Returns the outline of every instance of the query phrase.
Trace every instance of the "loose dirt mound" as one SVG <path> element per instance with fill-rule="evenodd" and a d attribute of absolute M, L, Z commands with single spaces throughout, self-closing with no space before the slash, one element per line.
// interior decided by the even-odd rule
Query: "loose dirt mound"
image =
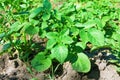
<path fill-rule="evenodd" d="M 9 57 L 7 56 L 9 55 L 4 55 L 0 57 L 0 80 L 27 80 L 31 78 L 31 75 L 27 72 L 26 67 L 18 58 L 14 59 L 12 59 Z"/>

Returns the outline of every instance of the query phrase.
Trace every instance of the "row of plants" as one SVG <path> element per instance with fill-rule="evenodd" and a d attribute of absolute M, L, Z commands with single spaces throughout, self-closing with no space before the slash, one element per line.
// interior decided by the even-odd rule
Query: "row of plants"
<path fill-rule="evenodd" d="M 52 66 L 54 62 L 59 62 L 59 64 L 62 64 L 68 61 L 70 62 L 74 70 L 85 73 L 89 72 L 91 68 L 91 64 L 89 58 L 84 52 L 86 48 L 88 43 L 92 44 L 92 46 L 91 50 L 108 47 L 112 49 L 112 54 L 113 54 L 119 59 L 117 60 L 118 61 L 114 60 L 110 62 L 116 62 L 119 66 L 120 50 L 120 9 L 118 4 L 120 0 L 113 0 L 115 1 L 109 0 L 89 0 L 84 1 L 80 0 L 69 0 L 65 2 L 61 2 L 61 4 L 60 5 L 53 8 L 49 0 L 38 1 L 38 0 L 33 1 L 31 0 L 28 1 L 24 0 L 13 0 L 15 1 L 9 0 L 10 1 L 3 0 L 0 4 L 1 4 L 0 9 L 1 13 L 0 14 L 0 42 L 3 46 L 1 53 L 2 54 L 6 52 L 8 52 L 12 57 L 15 51 L 18 51 L 19 57 L 22 61 L 27 62 L 31 65 L 28 65 L 36 70 L 36 71 L 41 72 L 46 70 Z M 47 39 L 45 40 L 47 41 L 42 41 L 45 43 L 33 41 L 33 39 L 36 34 L 41 40 Z M 42 45 L 45 44 L 44 46 Z"/>

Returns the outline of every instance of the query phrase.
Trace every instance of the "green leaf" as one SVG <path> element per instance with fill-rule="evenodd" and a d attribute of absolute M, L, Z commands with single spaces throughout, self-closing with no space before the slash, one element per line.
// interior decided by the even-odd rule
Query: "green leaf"
<path fill-rule="evenodd" d="M 33 24 L 35 27 L 38 23 L 39 25 L 39 20 L 29 19 L 31 24 Z"/>
<path fill-rule="evenodd" d="M 52 22 L 50 23 L 55 23 L 49 27 L 51 27 L 51 29 L 54 29 L 58 27 L 60 25 L 57 23 Z"/>
<path fill-rule="evenodd" d="M 99 46 L 103 46 L 104 44 L 104 40 L 105 42 L 104 37 L 103 31 L 102 33 L 101 31 L 94 28 L 90 29 L 88 31 L 88 37 L 90 42 L 94 45 Z"/>
<path fill-rule="evenodd" d="M 47 41 L 47 45 L 46 48 L 48 49 L 52 49 L 53 47 L 57 42 L 55 39 L 51 39 Z"/>
<path fill-rule="evenodd" d="M 76 23 L 75 26 L 78 27 L 83 28 L 84 26 L 84 24 L 80 23 Z"/>
<path fill-rule="evenodd" d="M 102 25 L 102 20 L 101 20 L 98 18 L 96 18 L 95 21 L 99 29 L 101 29 L 105 26 Z"/>
<path fill-rule="evenodd" d="M 61 36 L 60 39 L 62 43 L 67 44 L 71 44 L 73 41 L 71 37 L 67 36 Z"/>
<path fill-rule="evenodd" d="M 32 59 L 31 64 L 34 69 L 40 72 L 47 70 L 51 65 L 51 59 L 47 58 L 46 57 L 44 53 L 42 52 L 39 53 Z"/>
<path fill-rule="evenodd" d="M 27 22 L 25 22 L 21 25 L 25 26 L 21 29 L 21 31 L 19 32 L 24 33 L 27 28 L 31 25 L 30 23 L 26 21 Z"/>
<path fill-rule="evenodd" d="M 44 13 L 42 17 L 43 21 L 45 21 L 49 19 L 50 17 L 50 13 Z"/>
<path fill-rule="evenodd" d="M 81 38 L 82 42 L 86 44 L 88 42 L 89 42 L 87 31 L 85 29 L 81 29 L 83 30 L 80 30 L 79 36 L 80 34 L 80 40 Z"/>
<path fill-rule="evenodd" d="M 53 56 L 61 63 L 63 63 L 67 57 L 68 53 L 68 48 L 64 45 L 60 44 L 62 45 L 58 45 L 54 47 L 51 51 L 52 55 Z"/>
<path fill-rule="evenodd" d="M 78 3 L 74 5 L 76 5 L 76 10 L 79 11 L 81 9 L 82 3 Z"/>
<path fill-rule="evenodd" d="M 110 17 L 108 16 L 103 16 L 102 18 L 102 22 L 103 28 L 106 24 L 106 22 L 110 20 Z"/>
<path fill-rule="evenodd" d="M 15 38 L 16 37 L 20 37 L 21 34 L 19 33 L 14 33 Z"/>
<path fill-rule="evenodd" d="M 106 22 L 110 20 L 110 16 L 103 16 L 102 19 L 103 22 Z"/>
<path fill-rule="evenodd" d="M 39 31 L 39 35 L 41 38 L 45 38 L 47 33 L 45 30 L 40 29 Z"/>
<path fill-rule="evenodd" d="M 75 27 L 71 27 L 71 29 L 70 30 L 73 36 L 77 36 L 79 33 L 79 29 L 78 29 Z"/>
<path fill-rule="evenodd" d="M 43 29 L 47 28 L 48 26 L 46 21 L 43 21 L 41 27 Z"/>
<path fill-rule="evenodd" d="M 72 62 L 72 65 L 73 69 L 79 72 L 81 72 L 86 73 L 90 71 L 91 65 L 89 58 L 83 53 L 77 53 L 78 58 L 77 59 L 73 64 Z"/>
<path fill-rule="evenodd" d="M 86 43 L 82 42 L 77 42 L 76 45 L 77 46 L 81 47 L 83 50 L 86 48 Z"/>
<path fill-rule="evenodd" d="M 60 33 L 60 35 L 65 36 L 69 35 L 69 29 L 65 29 L 67 28 L 63 29 Z"/>
<path fill-rule="evenodd" d="M 75 15 L 74 13 L 71 17 L 70 15 L 70 19 L 72 20 L 73 23 L 75 20 Z"/>
<path fill-rule="evenodd" d="M 120 33 L 113 32 L 115 33 L 112 34 L 112 38 L 115 40 L 120 42 Z"/>
<path fill-rule="evenodd" d="M 44 0 L 43 5 L 44 8 L 48 11 L 50 11 L 52 7 L 50 1 L 48 0 Z"/>
<path fill-rule="evenodd" d="M 113 59 L 107 61 L 114 64 L 115 63 L 119 63 L 119 61 L 117 60 L 113 60 L 115 59 L 111 60 Z"/>
<path fill-rule="evenodd" d="M 90 28 L 95 26 L 96 24 L 95 20 L 90 20 L 85 23 L 84 24 L 85 29 Z"/>
<path fill-rule="evenodd" d="M 22 26 L 18 20 L 17 22 L 16 22 L 10 26 L 10 31 L 15 32 L 13 31 L 17 32 L 18 31 L 22 28 L 23 24 Z"/>
<path fill-rule="evenodd" d="M 3 45 L 2 50 L 2 51 L 6 51 L 7 50 L 11 47 L 11 43 L 7 43 Z"/>
<path fill-rule="evenodd" d="M 32 80 L 39 80 L 36 78 L 31 78 L 33 79 L 29 79 Z"/>
<path fill-rule="evenodd" d="M 28 26 L 25 31 L 27 34 L 32 35 L 37 34 L 39 31 L 39 27 Z"/>
<path fill-rule="evenodd" d="M 29 18 L 33 18 L 37 16 L 41 11 L 42 13 L 43 8 L 41 7 L 37 7 L 39 8 L 34 9 L 30 14 Z"/>
<path fill-rule="evenodd" d="M 116 67 L 117 72 L 120 72 L 120 67 Z"/>
<path fill-rule="evenodd" d="M 57 11 L 55 15 L 54 15 L 56 19 L 61 20 L 61 15 L 62 17 L 61 13 L 58 12 Z"/>
<path fill-rule="evenodd" d="M 46 35 L 47 38 L 50 39 L 56 39 L 58 37 L 58 33 L 56 32 L 48 32 Z"/>
<path fill-rule="evenodd" d="M 0 34 L 0 39 L 4 37 L 5 37 L 5 32 L 1 33 Z"/>
<path fill-rule="evenodd" d="M 64 6 L 62 10 L 64 11 L 62 11 L 64 15 L 70 14 L 71 13 L 75 11 L 75 7 L 73 3 L 68 3 L 68 4 Z"/>

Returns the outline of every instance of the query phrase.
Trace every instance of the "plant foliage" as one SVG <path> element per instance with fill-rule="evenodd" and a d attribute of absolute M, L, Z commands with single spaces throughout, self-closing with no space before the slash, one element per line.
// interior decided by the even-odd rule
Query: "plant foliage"
<path fill-rule="evenodd" d="M 120 9 L 118 5 L 117 6 L 117 1 L 109 0 L 92 0 L 87 1 L 89 0 L 82 1 L 84 0 L 67 0 L 69 1 L 63 3 L 58 7 L 52 7 L 52 5 L 49 0 L 43 0 L 43 2 L 38 0 L 33 1 L 29 0 L 30 1 L 23 0 L 19 1 L 15 0 L 14 1 L 10 0 L 3 0 L 0 4 L 0 12 L 1 10 L 0 17 L 0 42 L 3 46 L 1 53 L 2 54 L 7 51 L 10 53 L 14 53 L 13 49 L 18 51 L 20 59 L 24 61 L 29 61 L 32 67 L 36 70 L 41 72 L 42 71 L 47 70 L 51 66 L 53 61 L 55 60 L 62 64 L 67 61 L 70 61 L 72 65 L 73 69 L 74 69 L 79 72 L 83 72 L 86 73 L 90 71 L 91 65 L 90 61 L 88 57 L 84 52 L 85 48 L 87 47 L 87 43 L 91 43 L 93 46 L 91 50 L 102 47 L 107 46 L 111 48 L 112 48 L 112 50 L 116 51 L 116 55 L 119 59 L 120 57 L 120 24 Z M 35 35 L 37 35 L 41 40 L 46 39 L 45 43 L 43 44 L 46 46 L 43 46 L 36 41 L 33 40 Z"/>

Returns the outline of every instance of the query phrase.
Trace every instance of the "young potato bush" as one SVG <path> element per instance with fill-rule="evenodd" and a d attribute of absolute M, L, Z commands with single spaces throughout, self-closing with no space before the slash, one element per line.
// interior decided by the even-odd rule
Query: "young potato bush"
<path fill-rule="evenodd" d="M 115 55 L 119 58 L 119 53 L 120 37 L 119 39 L 120 33 L 120 29 L 119 25 L 120 17 L 120 11 L 119 7 L 115 6 L 114 5 L 118 2 L 115 2 L 111 0 L 105 0 L 95 1 L 97 0 L 89 1 L 78 1 L 74 0 L 62 3 L 62 5 L 58 7 L 52 8 L 52 6 L 49 0 L 44 0 L 43 3 L 39 3 L 39 7 L 38 5 L 31 1 L 22 0 L 24 1 L 22 3 L 16 2 L 15 3 L 20 6 L 17 6 L 13 4 L 9 0 L 9 5 L 6 4 L 6 1 L 1 2 L 2 6 L 1 8 L 3 12 L 4 7 L 7 10 L 7 7 L 11 10 L 7 11 L 5 11 L 5 15 L 1 14 L 2 16 L 3 21 L 0 23 L 2 24 L 0 30 L 0 37 L 3 42 L 3 50 L 1 54 L 7 51 L 10 53 L 14 50 L 16 51 L 17 50 L 19 54 L 20 59 L 24 61 L 28 61 L 35 70 L 40 71 L 38 72 L 44 71 L 51 67 L 53 63 L 53 61 L 56 61 L 62 64 L 67 61 L 71 62 L 72 67 L 76 70 L 76 71 L 85 73 L 89 72 L 91 68 L 91 64 L 89 59 L 87 55 L 84 52 L 85 48 L 87 47 L 87 43 L 90 43 L 94 46 L 90 49 L 92 50 L 97 48 L 108 47 L 112 48 L 113 51 L 117 51 Z M 36 34 L 41 39 L 47 39 L 47 41 L 43 44 L 46 44 L 46 46 L 42 46 L 42 44 L 39 44 L 33 41 L 33 39 Z M 9 25 L 9 26 L 5 25 L 6 21 L 7 21 Z M 5 18 L 6 20 L 5 22 L 4 20 Z M 32 2 L 33 4 L 29 3 Z M 46 47 L 43 49 L 41 48 Z M 34 7 L 33 9 L 31 8 Z"/>

